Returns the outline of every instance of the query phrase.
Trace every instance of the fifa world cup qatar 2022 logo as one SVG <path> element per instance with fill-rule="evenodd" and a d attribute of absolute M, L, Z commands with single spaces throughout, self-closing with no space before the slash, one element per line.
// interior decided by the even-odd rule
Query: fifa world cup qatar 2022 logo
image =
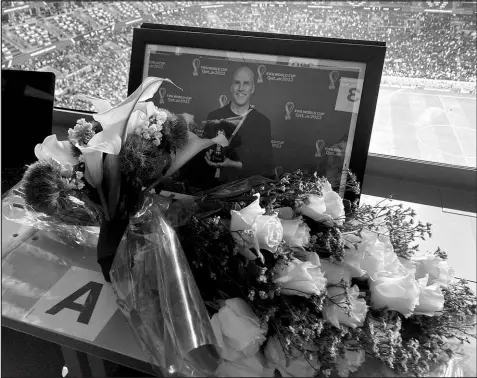
<path fill-rule="evenodd" d="M 165 102 L 165 97 L 167 92 L 166 89 L 167 88 L 161 87 L 158 92 L 160 97 L 160 104 L 164 104 Z"/>
<path fill-rule="evenodd" d="M 258 76 L 257 83 L 263 83 L 263 75 L 265 74 L 266 70 L 266 66 L 262 64 L 258 66 L 257 69 Z"/>
<path fill-rule="evenodd" d="M 329 74 L 330 83 L 329 88 L 330 90 L 334 90 L 336 87 L 335 85 L 336 83 L 339 79 L 340 75 L 338 71 L 331 71 Z"/>
<path fill-rule="evenodd" d="M 292 102 L 287 102 L 285 105 L 285 110 L 286 114 L 285 116 L 285 120 L 291 120 L 291 116 L 294 109 L 294 103 Z"/>
<path fill-rule="evenodd" d="M 316 148 L 315 157 L 320 157 L 322 156 L 322 152 L 325 146 L 325 142 L 322 140 L 317 140 L 315 146 Z"/>
<path fill-rule="evenodd" d="M 194 58 L 192 62 L 193 70 L 193 76 L 198 76 L 199 72 L 200 64 L 200 60 L 198 58 Z"/>
<path fill-rule="evenodd" d="M 221 108 L 225 106 L 227 103 L 228 99 L 226 95 L 224 94 L 223 94 L 219 96 L 219 103 Z"/>

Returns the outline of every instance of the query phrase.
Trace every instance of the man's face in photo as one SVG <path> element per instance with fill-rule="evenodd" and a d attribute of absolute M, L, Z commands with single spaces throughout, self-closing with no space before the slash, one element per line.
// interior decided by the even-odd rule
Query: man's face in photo
<path fill-rule="evenodd" d="M 234 75 L 233 82 L 231 87 L 231 91 L 233 96 L 233 101 L 236 105 L 241 106 L 249 104 L 251 96 L 254 92 L 254 74 L 248 67 L 243 67 L 238 69 Z"/>

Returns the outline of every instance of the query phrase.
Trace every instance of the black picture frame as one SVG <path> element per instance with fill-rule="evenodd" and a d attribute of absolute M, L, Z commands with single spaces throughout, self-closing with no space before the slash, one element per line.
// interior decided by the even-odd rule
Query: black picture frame
<path fill-rule="evenodd" d="M 363 80 L 361 97 L 349 165 L 349 170 L 355 174 L 358 181 L 362 186 L 364 177 L 373 124 L 386 51 L 385 42 L 343 40 L 339 39 L 265 33 L 200 28 L 147 23 L 133 30 L 133 36 L 128 87 L 128 95 L 134 92 L 142 83 L 146 49 L 148 45 L 161 45 L 262 54 L 277 55 L 304 58 L 357 62 L 366 64 L 365 75 Z M 343 194 L 345 199 L 356 200 L 356 195 L 347 191 Z"/>
<path fill-rule="evenodd" d="M 231 29 L 220 29 L 210 28 L 194 27 L 193 29 L 197 32 L 209 34 L 217 34 L 236 35 L 261 37 L 276 38 L 288 40 L 309 40 L 314 41 L 318 37 L 302 35 L 295 35 L 276 33 L 271 33 L 247 31 L 243 31 Z M 354 44 L 386 47 L 386 43 L 381 41 L 354 40 L 325 37 L 320 37 L 319 39 L 325 42 Z M 143 23 L 139 28 L 166 30 L 189 31 L 191 27 L 179 25 L 172 25 L 148 23 Z"/>

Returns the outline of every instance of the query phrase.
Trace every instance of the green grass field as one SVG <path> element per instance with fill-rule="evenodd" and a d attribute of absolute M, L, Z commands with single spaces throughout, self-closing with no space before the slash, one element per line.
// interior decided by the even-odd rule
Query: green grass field
<path fill-rule="evenodd" d="M 404 89 L 381 87 L 378 100 L 378 104 L 374 122 L 370 152 L 401 157 L 476 168 L 476 100 L 475 96 L 443 92 L 415 91 L 408 89 Z"/>

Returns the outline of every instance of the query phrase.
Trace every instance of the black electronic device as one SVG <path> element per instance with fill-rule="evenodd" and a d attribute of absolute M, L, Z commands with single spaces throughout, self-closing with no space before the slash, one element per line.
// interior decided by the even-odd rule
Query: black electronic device
<path fill-rule="evenodd" d="M 2 194 L 20 180 L 27 164 L 33 163 L 36 159 L 34 152 L 35 145 L 42 142 L 44 138 L 52 133 L 53 108 L 54 104 L 55 74 L 50 72 L 11 70 L 2 70 L 1 115 L 1 146 Z"/>

